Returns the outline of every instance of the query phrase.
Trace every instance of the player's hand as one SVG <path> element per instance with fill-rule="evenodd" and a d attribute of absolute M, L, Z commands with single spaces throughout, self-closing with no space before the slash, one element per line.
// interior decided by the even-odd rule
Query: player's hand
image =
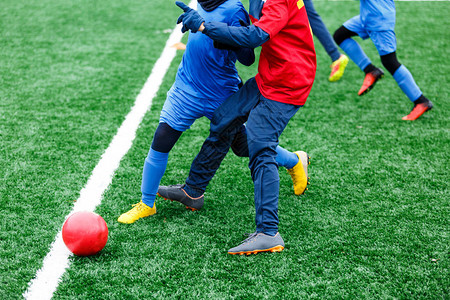
<path fill-rule="evenodd" d="M 196 10 L 192 9 L 184 3 L 180 1 L 175 1 L 176 5 L 183 9 L 184 13 L 180 15 L 177 21 L 177 25 L 178 24 L 182 22 L 183 23 L 182 30 L 183 33 L 189 30 L 190 30 L 194 33 L 198 31 L 198 30 L 205 21 L 198 13 Z"/>

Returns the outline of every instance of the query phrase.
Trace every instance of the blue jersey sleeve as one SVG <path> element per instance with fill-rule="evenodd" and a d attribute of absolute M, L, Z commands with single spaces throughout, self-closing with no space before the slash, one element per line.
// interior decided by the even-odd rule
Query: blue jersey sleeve
<path fill-rule="evenodd" d="M 238 61 L 242 64 L 246 66 L 250 66 L 254 63 L 255 59 L 254 49 L 252 48 L 238 47 L 235 51 L 237 58 Z M 233 17 L 230 26 L 246 26 L 250 23 L 250 19 L 248 14 L 246 10 L 242 7 Z"/>
<path fill-rule="evenodd" d="M 204 24 L 205 28 L 202 32 L 212 39 L 222 43 L 231 45 L 233 46 L 249 48 L 255 48 L 261 45 L 269 39 L 269 34 L 263 30 L 256 26 L 252 25 L 245 27 L 229 26 L 225 23 L 217 22 L 209 22 Z"/>

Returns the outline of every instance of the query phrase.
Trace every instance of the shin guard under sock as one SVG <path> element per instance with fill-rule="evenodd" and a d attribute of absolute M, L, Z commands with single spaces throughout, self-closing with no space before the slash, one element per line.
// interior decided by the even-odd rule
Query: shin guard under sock
<path fill-rule="evenodd" d="M 364 70 L 371 62 L 367 55 L 364 52 L 358 43 L 351 38 L 347 38 L 339 45 L 341 48 L 348 56 L 360 69 L 364 71 Z"/>
<path fill-rule="evenodd" d="M 168 158 L 169 153 L 165 153 L 150 149 L 150 150 L 144 164 L 141 189 L 142 195 L 142 202 L 151 207 L 153 207 L 156 195 L 162 176 L 163 176 L 167 166 Z"/>
<path fill-rule="evenodd" d="M 415 82 L 412 75 L 407 68 L 403 65 L 402 65 L 394 72 L 393 77 L 402 91 L 404 92 L 409 99 L 409 100 L 413 102 L 419 98 L 422 94 L 422 93 L 420 89 Z"/>

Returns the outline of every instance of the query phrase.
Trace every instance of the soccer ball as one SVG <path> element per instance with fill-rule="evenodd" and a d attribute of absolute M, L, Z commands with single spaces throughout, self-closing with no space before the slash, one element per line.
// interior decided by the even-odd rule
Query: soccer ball
<path fill-rule="evenodd" d="M 92 212 L 84 211 L 77 212 L 68 217 L 63 226 L 62 231 L 62 237 L 65 244 L 72 253 L 78 256 L 88 256 L 93 255 L 101 251 L 107 243 L 108 235 L 108 228 L 104 219 L 99 215 Z"/>

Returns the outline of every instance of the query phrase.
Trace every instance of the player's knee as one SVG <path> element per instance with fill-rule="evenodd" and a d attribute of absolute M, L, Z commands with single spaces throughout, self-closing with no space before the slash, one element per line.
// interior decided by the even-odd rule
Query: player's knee
<path fill-rule="evenodd" d="M 252 142 L 249 141 L 249 152 L 250 162 L 249 167 L 253 170 L 256 166 L 264 164 L 273 164 L 277 165 L 276 158 L 277 154 L 275 149 L 277 143 L 256 141 Z"/>
<path fill-rule="evenodd" d="M 380 56 L 383 66 L 393 75 L 396 71 L 401 65 L 396 56 L 396 52 L 395 51 L 386 55 Z"/>
<path fill-rule="evenodd" d="M 210 136 L 220 136 L 220 134 L 223 130 L 221 126 L 221 124 L 213 123 L 213 119 L 212 118 L 210 125 Z"/>
<path fill-rule="evenodd" d="M 339 45 L 346 39 L 356 35 L 357 34 L 344 27 L 345 26 L 341 26 L 334 32 L 333 37 L 333 38 L 337 45 Z"/>
<path fill-rule="evenodd" d="M 182 132 L 174 129 L 166 123 L 159 123 L 159 124 L 155 132 L 151 148 L 159 152 L 166 153 L 170 152 L 170 151 L 175 144 L 179 137 L 181 136 Z"/>
<path fill-rule="evenodd" d="M 234 144 L 232 144 L 231 147 L 232 150 L 235 155 L 239 157 L 247 157 L 249 156 L 248 147 L 246 147 L 246 149 L 243 148 L 238 145 Z"/>
<path fill-rule="evenodd" d="M 234 154 L 239 157 L 248 157 L 249 155 L 247 139 L 246 129 L 245 125 L 242 125 L 242 126 L 236 129 L 236 134 L 235 132 L 234 137 L 231 144 L 231 148 Z"/>

